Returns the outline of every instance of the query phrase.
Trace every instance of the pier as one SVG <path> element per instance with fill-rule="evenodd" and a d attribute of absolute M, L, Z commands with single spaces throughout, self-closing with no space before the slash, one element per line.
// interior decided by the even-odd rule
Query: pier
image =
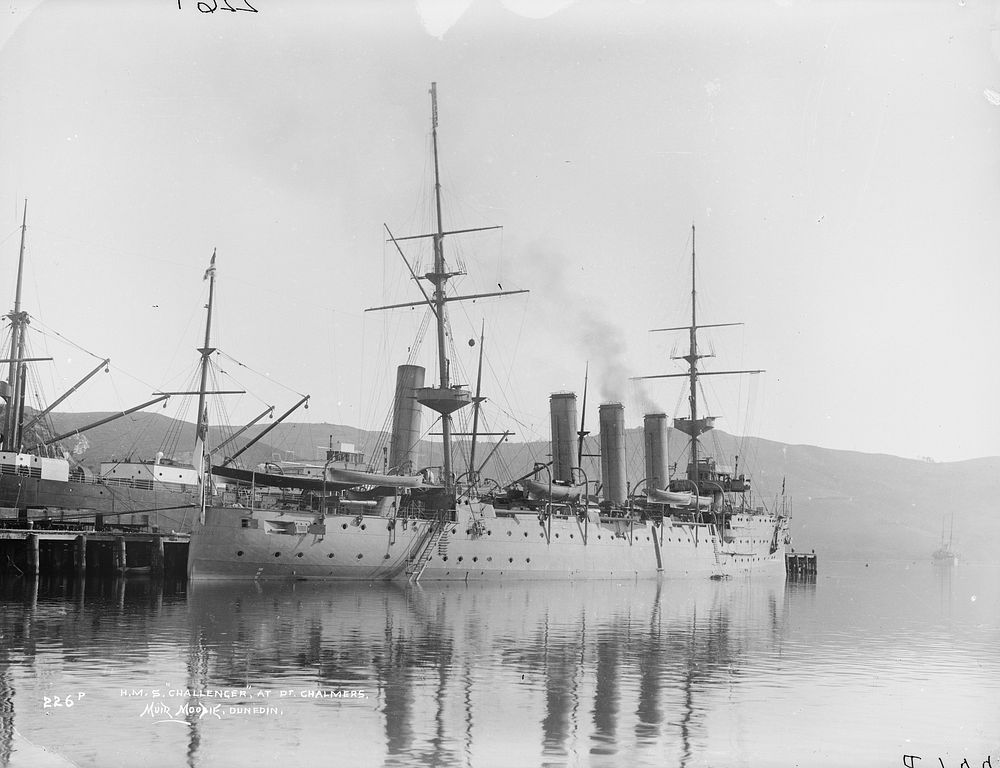
<path fill-rule="evenodd" d="M 16 528 L 0 528 L 0 573 L 28 576 L 48 575 L 57 573 L 146 574 L 159 577 L 185 575 L 189 534 L 166 534 L 141 531 L 84 527 L 77 529 L 20 527 Z"/>
<path fill-rule="evenodd" d="M 805 553 L 787 552 L 785 556 L 786 574 L 795 577 L 815 577 L 817 570 L 817 555 L 814 553 Z"/>

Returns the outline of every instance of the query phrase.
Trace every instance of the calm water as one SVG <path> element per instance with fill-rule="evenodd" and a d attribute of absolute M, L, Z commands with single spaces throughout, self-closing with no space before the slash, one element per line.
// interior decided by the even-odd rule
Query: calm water
<path fill-rule="evenodd" d="M 823 563 L 817 582 L 699 581 L 403 586 L 283 584 L 159 587 L 145 580 L 5 582 L 0 607 L 0 766 L 248 766 L 387 765 L 898 766 L 906 753 L 924 758 L 915 765 L 979 765 L 989 756 L 1000 767 L 1000 569 L 969 565 Z"/>

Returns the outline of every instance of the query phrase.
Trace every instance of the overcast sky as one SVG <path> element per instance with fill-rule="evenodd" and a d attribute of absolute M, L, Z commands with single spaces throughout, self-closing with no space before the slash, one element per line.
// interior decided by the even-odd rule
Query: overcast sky
<path fill-rule="evenodd" d="M 405 361 L 425 311 L 365 313 L 364 308 L 420 298 L 399 256 L 384 241 L 383 222 L 398 235 L 428 233 L 434 225 L 428 84 L 438 82 L 445 228 L 503 225 L 503 230 L 447 239 L 446 258 L 470 273 L 454 281 L 455 293 L 530 288 L 530 294 L 452 306 L 457 381 L 474 383 L 477 350 L 467 344 L 485 321 L 490 429 L 514 429 L 518 439 L 547 439 L 549 393 L 582 389 L 585 364 L 591 364 L 590 403 L 620 398 L 633 426 L 651 408 L 682 416 L 687 407 L 679 381 L 628 382 L 630 376 L 677 371 L 685 338 L 648 329 L 686 324 L 690 316 L 690 227 L 697 225 L 699 321 L 746 325 L 703 332 L 710 369 L 762 368 L 763 376 L 704 379 L 708 408 L 728 431 L 794 443 L 949 460 L 1000 454 L 1000 134 L 1000 6 L 994 2 L 547 2 L 252 2 L 257 11 L 200 13 L 194 0 L 107 2 L 11 2 L 0 27 L 0 289 L 12 305 L 22 201 L 29 198 L 24 306 L 36 320 L 35 354 L 54 356 L 40 383 L 50 400 L 97 363 L 53 332 L 112 362 L 114 373 L 66 402 L 67 410 L 111 410 L 142 402 L 154 389 L 188 387 L 202 332 L 208 259 L 218 249 L 218 303 L 213 342 L 249 368 L 221 359 L 225 385 L 258 393 L 227 400 L 228 418 L 242 423 L 273 402 L 281 411 L 309 392 L 312 409 L 295 417 L 378 429 L 386 417 L 395 365 Z M 417 359 L 433 367 L 434 337 L 428 333 Z M 427 243 L 407 246 L 407 256 L 427 266 Z"/>

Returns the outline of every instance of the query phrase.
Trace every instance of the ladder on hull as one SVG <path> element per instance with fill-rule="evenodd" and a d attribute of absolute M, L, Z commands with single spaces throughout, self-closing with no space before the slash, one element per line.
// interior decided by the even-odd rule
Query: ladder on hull
<path fill-rule="evenodd" d="M 438 546 L 447 527 L 446 522 L 438 520 L 432 523 L 429 529 L 428 534 L 421 546 L 416 557 L 412 559 L 407 567 L 406 571 L 409 583 L 416 583 L 420 578 L 427 564 L 433 555 L 433 551 Z"/>
<path fill-rule="evenodd" d="M 719 541 L 722 535 L 721 530 L 721 526 L 719 526 L 718 531 L 713 533 L 711 537 L 713 548 L 716 572 L 717 574 L 722 575 L 722 567 L 721 562 Z"/>

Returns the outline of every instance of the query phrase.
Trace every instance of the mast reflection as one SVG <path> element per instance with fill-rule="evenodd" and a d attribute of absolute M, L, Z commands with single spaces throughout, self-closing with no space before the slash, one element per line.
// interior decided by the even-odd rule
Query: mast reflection
<path fill-rule="evenodd" d="M 504 757 L 499 743 L 517 744 L 518 753 L 541 764 L 560 764 L 583 755 L 625 755 L 663 750 L 682 766 L 698 761 L 708 739 L 703 726 L 713 697 L 726 690 L 746 658 L 775 649 L 781 638 L 785 593 L 781 584 L 694 582 L 686 583 L 479 584 L 434 586 L 273 584 L 235 585 L 196 584 L 189 596 L 190 632 L 200 638 L 190 649 L 200 685 L 260 686 L 276 685 L 318 689 L 365 689 L 372 700 L 366 707 L 339 701 L 295 709 L 288 725 L 307 731 L 327 713 L 343 740 L 376 723 L 382 743 L 368 745 L 385 765 L 468 764 Z"/>

